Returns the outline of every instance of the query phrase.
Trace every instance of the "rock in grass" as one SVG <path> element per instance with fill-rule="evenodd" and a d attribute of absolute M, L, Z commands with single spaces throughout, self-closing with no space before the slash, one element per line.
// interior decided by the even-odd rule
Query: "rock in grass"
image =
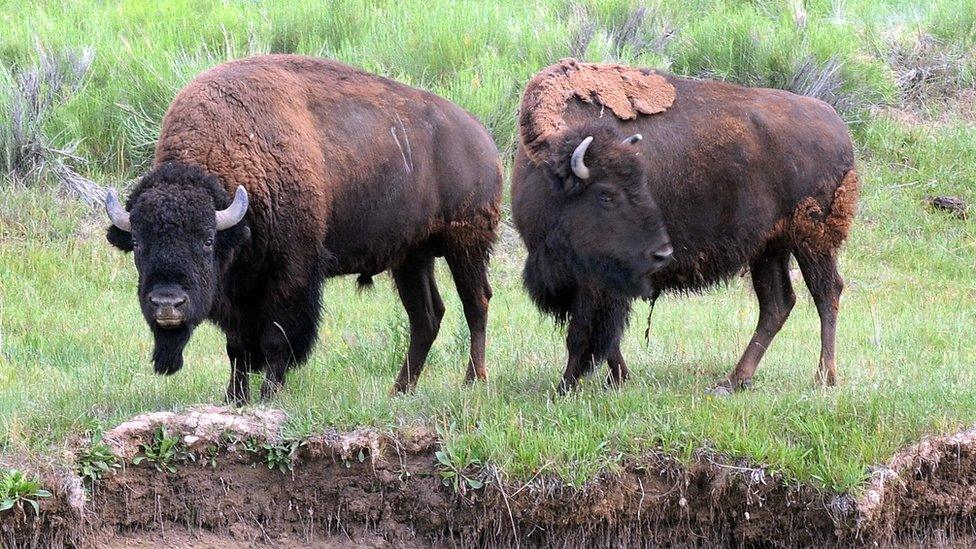
<path fill-rule="evenodd" d="M 955 217 L 964 220 L 968 218 L 968 206 L 965 201 L 958 197 L 944 196 L 927 196 L 925 199 L 926 203 L 934 210 L 944 211 L 949 213 Z"/>

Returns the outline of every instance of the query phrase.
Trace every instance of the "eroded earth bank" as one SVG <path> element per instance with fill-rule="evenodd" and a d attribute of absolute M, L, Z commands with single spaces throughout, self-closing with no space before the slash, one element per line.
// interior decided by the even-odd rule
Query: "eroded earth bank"
<path fill-rule="evenodd" d="M 543 473 L 526 483 L 509 482 L 493 467 L 457 469 L 440 455 L 436 434 L 429 430 L 329 432 L 295 441 L 282 437 L 284 415 L 280 411 L 256 409 L 242 412 L 203 406 L 182 413 L 161 412 L 141 415 L 105 434 L 104 440 L 120 467 L 89 484 L 65 467 L 39 471 L 46 485 L 54 488 L 52 497 L 41 501 L 39 514 L 26 505 L 3 514 L 0 539 L 6 547 L 246 547 L 265 544 L 292 547 L 417 547 L 552 546 L 558 547 L 682 545 L 691 546 L 742 545 L 746 546 L 952 544 L 971 535 L 976 504 L 976 428 L 946 437 L 930 437 L 902 451 L 872 472 L 866 486 L 854 497 L 787 482 L 761 467 L 702 451 L 690 466 L 655 452 L 624 463 L 620 471 L 608 473 L 579 488 L 568 487 Z"/>

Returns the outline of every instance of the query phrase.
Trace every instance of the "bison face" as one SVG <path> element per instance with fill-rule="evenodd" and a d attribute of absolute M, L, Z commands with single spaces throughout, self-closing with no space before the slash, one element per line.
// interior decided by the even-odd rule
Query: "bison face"
<path fill-rule="evenodd" d="M 647 167 L 640 155 L 637 144 L 641 139 L 640 134 L 625 138 L 613 127 L 596 127 L 588 131 L 586 137 L 567 140 L 557 157 L 549 164 L 554 167 L 552 182 L 556 186 L 558 215 L 547 239 L 552 247 L 566 248 L 578 277 L 591 281 L 614 293 L 635 297 L 651 295 L 652 289 L 650 275 L 668 264 L 672 258 L 672 248 L 662 220 L 662 216 L 646 182 Z"/>
<path fill-rule="evenodd" d="M 232 203 L 215 178 L 198 169 L 180 165 L 163 164 L 145 176 L 127 201 L 128 211 L 121 206 L 113 190 L 109 192 L 106 207 L 113 224 L 108 233 L 108 240 L 123 251 L 132 251 L 138 275 L 138 295 L 143 315 L 154 335 L 155 345 L 153 359 L 156 373 L 171 375 L 182 367 L 182 351 L 194 329 L 208 316 L 221 289 L 221 279 L 235 251 L 249 236 L 249 228 L 241 221 L 248 207 L 247 192 L 240 186 Z"/>

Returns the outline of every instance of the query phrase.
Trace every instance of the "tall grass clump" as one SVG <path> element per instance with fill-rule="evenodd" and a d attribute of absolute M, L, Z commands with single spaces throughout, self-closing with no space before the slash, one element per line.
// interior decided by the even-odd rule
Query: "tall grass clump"
<path fill-rule="evenodd" d="M 917 31 L 908 37 L 889 37 L 883 55 L 895 74 L 895 81 L 898 89 L 900 107 L 917 111 L 927 111 L 942 107 L 952 100 L 958 98 L 966 90 L 971 90 L 976 82 L 976 51 L 970 46 L 948 43 L 932 34 Z"/>
<path fill-rule="evenodd" d="M 60 135 L 51 136 L 52 126 L 51 121 L 59 107 L 74 97 L 83 86 L 93 59 L 93 50 L 50 52 L 38 46 L 35 63 L 24 67 L 0 67 L 0 162 L 11 183 L 35 187 L 49 181 L 54 181 L 89 204 L 100 201 L 104 195 L 101 186 L 77 173 L 73 167 L 86 161 L 75 154 L 78 140 L 66 140 Z"/>

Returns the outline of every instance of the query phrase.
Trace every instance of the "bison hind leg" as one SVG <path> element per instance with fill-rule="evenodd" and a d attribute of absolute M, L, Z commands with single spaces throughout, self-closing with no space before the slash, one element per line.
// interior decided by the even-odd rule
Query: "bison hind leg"
<path fill-rule="evenodd" d="M 844 287 L 844 282 L 838 271 L 836 253 L 817 253 L 804 249 L 796 249 L 795 255 L 805 282 L 817 308 L 821 324 L 821 351 L 819 365 L 815 379 L 816 384 L 831 386 L 836 385 L 835 343 L 836 339 L 836 327 L 840 297 Z"/>
<path fill-rule="evenodd" d="M 489 304 L 493 292 L 488 280 L 488 266 L 490 241 L 484 240 L 482 244 L 454 245 L 449 248 L 445 256 L 451 271 L 462 305 L 470 336 L 470 356 L 466 372 L 465 382 L 469 384 L 476 380 L 487 381 L 487 371 L 485 363 L 487 320 Z"/>
<path fill-rule="evenodd" d="M 748 345 L 734 369 L 716 389 L 717 393 L 723 394 L 749 386 L 757 366 L 774 338 L 788 318 L 796 300 L 790 279 L 788 265 L 790 253 L 788 248 L 775 247 L 766 249 L 751 265 L 752 281 L 759 304 L 759 317 L 756 329 Z"/>
<path fill-rule="evenodd" d="M 399 394 L 413 390 L 425 363 L 430 349 L 437 335 L 444 312 L 444 306 L 438 291 L 434 275 L 434 256 L 415 253 L 394 268 L 392 273 L 399 296 L 408 316 L 410 327 L 410 339 L 407 354 L 390 394 Z"/>

